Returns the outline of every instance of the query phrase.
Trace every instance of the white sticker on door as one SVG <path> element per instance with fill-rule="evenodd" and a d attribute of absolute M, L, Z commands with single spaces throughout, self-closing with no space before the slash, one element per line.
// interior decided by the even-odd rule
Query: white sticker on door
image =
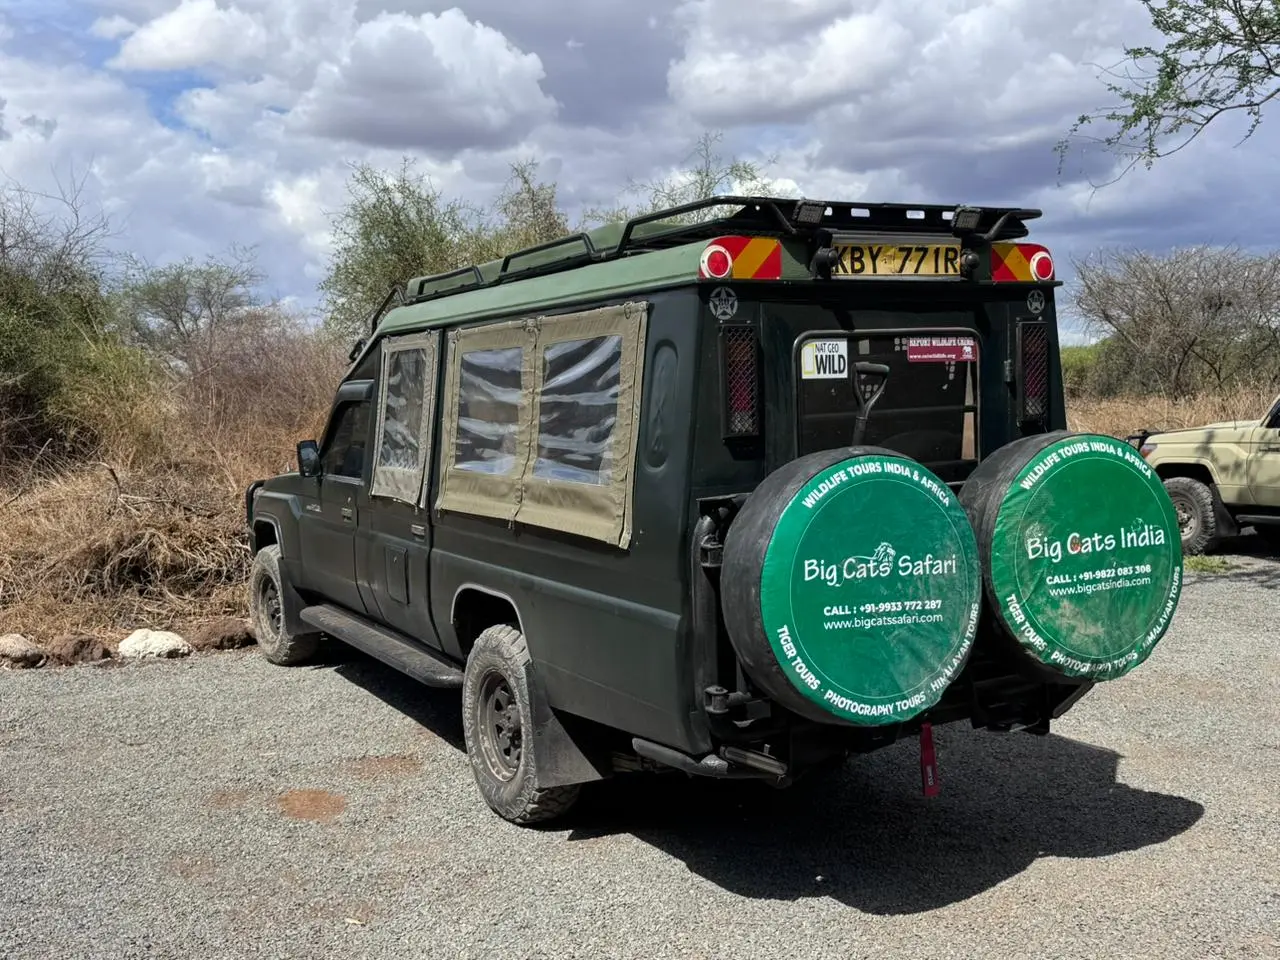
<path fill-rule="evenodd" d="M 843 339 L 809 341 L 801 346 L 801 379 L 843 379 L 848 377 L 848 341 Z"/>

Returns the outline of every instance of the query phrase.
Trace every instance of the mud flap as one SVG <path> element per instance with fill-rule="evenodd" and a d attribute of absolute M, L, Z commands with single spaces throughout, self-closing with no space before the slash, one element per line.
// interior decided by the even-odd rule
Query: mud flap
<path fill-rule="evenodd" d="M 563 786 L 606 779 L 610 771 L 607 758 L 596 749 L 586 731 L 582 730 L 572 717 L 562 717 L 551 707 L 534 661 L 530 660 L 525 669 L 534 724 L 532 744 L 540 788 Z"/>

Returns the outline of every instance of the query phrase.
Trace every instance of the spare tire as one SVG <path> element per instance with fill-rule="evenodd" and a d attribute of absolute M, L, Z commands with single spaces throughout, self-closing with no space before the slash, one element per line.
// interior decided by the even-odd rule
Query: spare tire
<path fill-rule="evenodd" d="M 819 722 L 874 726 L 906 721 L 934 705 L 968 660 L 981 610 L 982 581 L 975 536 L 959 501 L 946 484 L 916 461 L 884 448 L 863 446 L 823 451 L 794 460 L 767 477 L 747 500 L 726 534 L 721 582 L 723 613 L 729 636 L 745 672 L 773 700 L 800 715 Z"/>
<path fill-rule="evenodd" d="M 1016 658 L 1043 673 L 1102 681 L 1121 677 L 1143 662 L 1168 629 L 1180 596 L 1184 573 L 1177 514 L 1160 478 L 1131 445 L 1109 436 L 1061 431 L 1015 440 L 983 460 L 959 493 L 978 537 L 987 601 Z"/>

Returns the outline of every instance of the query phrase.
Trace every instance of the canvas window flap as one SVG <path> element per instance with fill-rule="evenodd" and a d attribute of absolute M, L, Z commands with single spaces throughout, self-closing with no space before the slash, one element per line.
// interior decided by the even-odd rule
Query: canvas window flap
<path fill-rule="evenodd" d="M 379 392 L 378 420 L 374 448 L 375 453 L 370 496 L 396 499 L 410 504 L 419 503 L 428 464 L 431 460 L 437 377 L 439 335 L 433 332 L 388 339 L 383 343 Z"/>
<path fill-rule="evenodd" d="M 446 391 L 446 405 L 441 453 L 441 488 L 437 508 L 514 521 L 519 503 L 520 479 L 528 462 L 534 385 L 534 326 L 520 321 L 450 331 Z"/>
<path fill-rule="evenodd" d="M 525 479 L 517 521 L 586 536 L 626 548 L 631 541 L 630 517 L 648 303 L 631 302 L 576 314 L 541 318 L 538 323 L 537 356 L 535 362 L 538 409 L 533 421 L 532 465 Z"/>

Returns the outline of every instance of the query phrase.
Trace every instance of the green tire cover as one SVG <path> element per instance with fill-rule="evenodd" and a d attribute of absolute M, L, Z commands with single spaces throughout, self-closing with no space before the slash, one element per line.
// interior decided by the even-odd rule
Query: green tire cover
<path fill-rule="evenodd" d="M 935 705 L 966 663 L 974 640 L 982 602 L 982 578 L 975 536 L 961 504 L 946 484 L 914 460 L 882 448 L 860 447 L 821 452 L 791 462 L 764 480 L 732 522 L 725 540 L 721 595 L 726 626 L 744 670 L 772 698 L 800 715 L 820 721 L 872 726 L 904 722 Z"/>
<path fill-rule="evenodd" d="M 960 495 L 978 535 L 988 601 L 1001 627 L 1031 661 L 1059 675 L 1103 681 L 1121 677 L 1145 661 L 1168 628 L 1179 601 L 1183 579 L 1182 549 L 1175 510 L 1157 474 L 1131 445 L 1109 436 L 1059 432 L 1016 440 L 985 460 L 967 482 Z"/>

